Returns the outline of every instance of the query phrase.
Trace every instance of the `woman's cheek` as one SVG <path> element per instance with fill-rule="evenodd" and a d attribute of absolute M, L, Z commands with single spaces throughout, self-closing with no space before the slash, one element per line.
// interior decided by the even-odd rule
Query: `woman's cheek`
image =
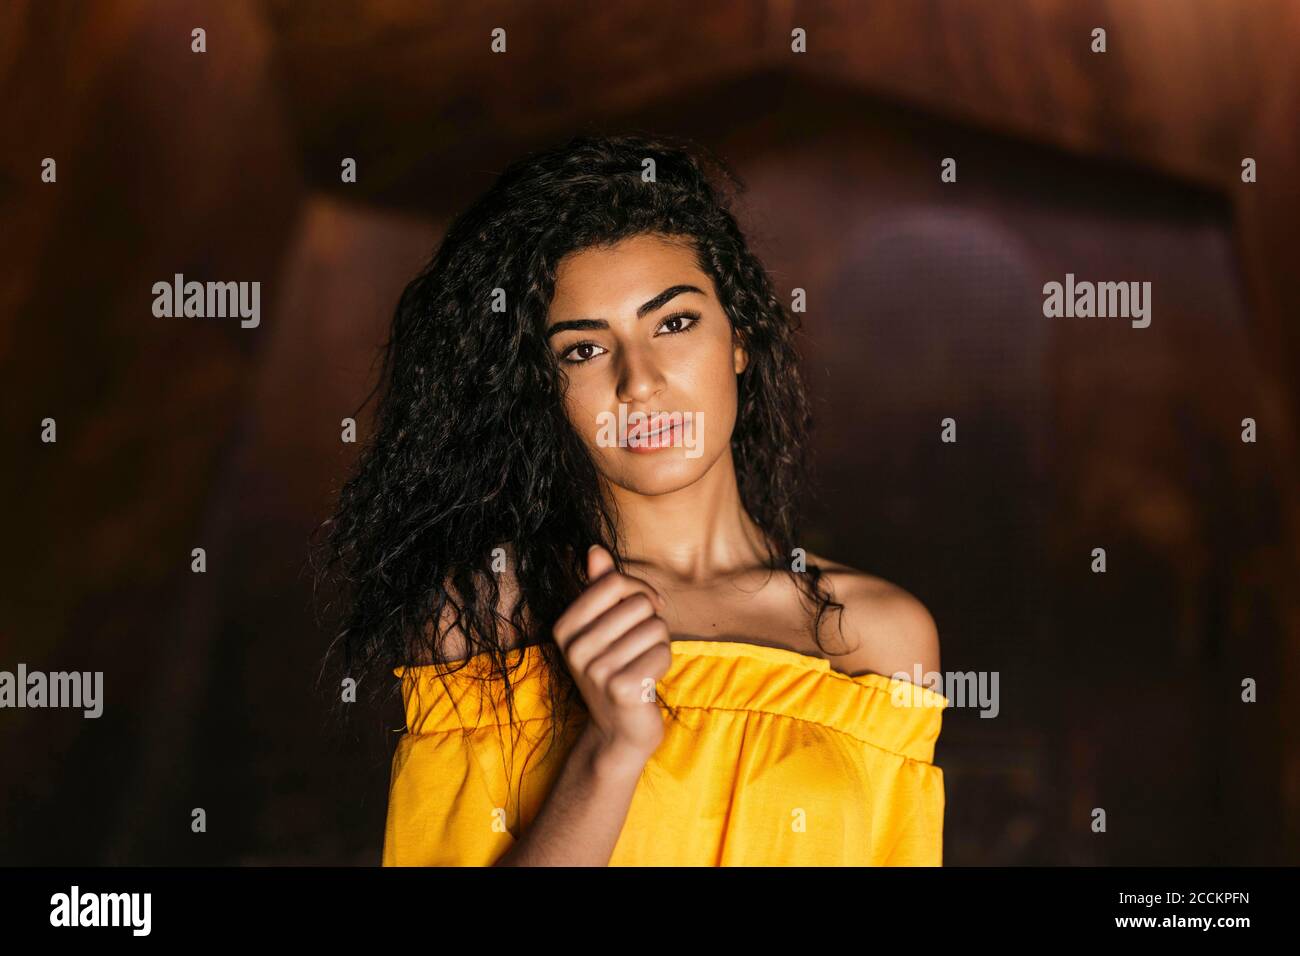
<path fill-rule="evenodd" d="M 597 421 L 597 408 L 588 402 L 587 397 L 580 388 L 571 387 L 566 396 L 566 411 L 572 426 L 586 444 L 590 447 L 595 447 L 596 443 Z"/>

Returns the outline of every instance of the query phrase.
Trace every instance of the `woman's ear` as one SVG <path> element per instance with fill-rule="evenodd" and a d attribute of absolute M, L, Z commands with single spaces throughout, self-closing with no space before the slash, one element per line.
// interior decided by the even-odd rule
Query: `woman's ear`
<path fill-rule="evenodd" d="M 733 366 L 737 375 L 741 374 L 747 366 L 748 362 L 748 356 L 746 351 L 737 338 L 733 338 Z"/>

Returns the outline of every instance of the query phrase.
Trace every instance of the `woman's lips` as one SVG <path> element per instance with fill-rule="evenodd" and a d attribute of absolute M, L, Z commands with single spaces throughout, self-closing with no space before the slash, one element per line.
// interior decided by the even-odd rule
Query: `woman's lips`
<path fill-rule="evenodd" d="M 662 430 L 667 425 L 672 423 L 672 413 L 666 412 L 658 412 L 648 415 L 641 413 L 632 413 L 637 416 L 637 420 L 626 429 L 626 435 L 628 439 L 636 438 L 646 433 L 652 434 Z"/>
<path fill-rule="evenodd" d="M 627 438 L 626 450 L 633 453 L 642 454 L 649 453 L 678 445 L 680 441 L 682 424 L 680 419 L 672 419 L 656 426 L 658 430 L 647 433 L 649 426 L 641 425 L 629 431 Z"/>

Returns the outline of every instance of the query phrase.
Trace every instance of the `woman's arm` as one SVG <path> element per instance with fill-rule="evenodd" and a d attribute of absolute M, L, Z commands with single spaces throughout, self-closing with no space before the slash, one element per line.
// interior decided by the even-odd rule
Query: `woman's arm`
<path fill-rule="evenodd" d="M 662 608 L 662 597 L 645 581 L 615 572 L 611 555 L 596 547 L 588 555 L 588 585 L 551 629 L 589 712 L 532 822 L 517 840 L 500 828 L 502 810 L 497 795 L 478 767 L 469 741 L 456 734 L 405 736 L 395 756 L 383 859 L 386 865 L 606 866 L 611 858 L 644 767 L 664 736 L 663 718 L 653 692 L 654 684 L 667 670 L 672 658 L 667 625 L 656 611 Z M 449 611 L 443 614 L 443 654 L 449 662 L 465 659 L 468 647 Z M 427 644 L 412 651 L 414 660 L 425 664 L 432 654 Z M 490 838 L 481 828 L 492 827 Z"/>
<path fill-rule="evenodd" d="M 532 824 L 519 840 L 492 865 L 499 866 L 607 866 L 625 821 L 632 797 L 646 761 L 645 757 L 634 752 L 618 750 L 603 742 L 599 733 L 589 727 L 581 732 Z"/>
<path fill-rule="evenodd" d="M 606 866 L 614 850 L 642 770 L 664 735 L 663 719 L 654 696 L 644 697 L 646 680 L 652 684 L 667 671 L 671 658 L 668 627 L 657 611 L 662 609 L 662 599 L 647 582 L 615 571 L 611 554 L 595 545 L 587 555 L 589 585 L 557 621 L 552 631 L 589 711 L 590 717 L 529 831 L 494 865 L 543 865 Z"/>

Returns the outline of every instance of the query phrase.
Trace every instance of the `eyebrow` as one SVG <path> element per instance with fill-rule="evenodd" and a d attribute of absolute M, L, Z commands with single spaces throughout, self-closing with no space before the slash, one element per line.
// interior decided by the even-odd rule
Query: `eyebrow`
<path fill-rule="evenodd" d="M 638 319 L 660 308 L 678 295 L 691 292 L 705 294 L 702 290 L 695 286 L 687 284 L 679 284 L 670 287 L 652 298 L 638 308 L 636 314 Z M 555 322 L 546 331 L 546 338 L 550 337 L 561 332 L 574 330 L 583 331 L 608 329 L 608 322 L 603 319 L 584 318 Z"/>

